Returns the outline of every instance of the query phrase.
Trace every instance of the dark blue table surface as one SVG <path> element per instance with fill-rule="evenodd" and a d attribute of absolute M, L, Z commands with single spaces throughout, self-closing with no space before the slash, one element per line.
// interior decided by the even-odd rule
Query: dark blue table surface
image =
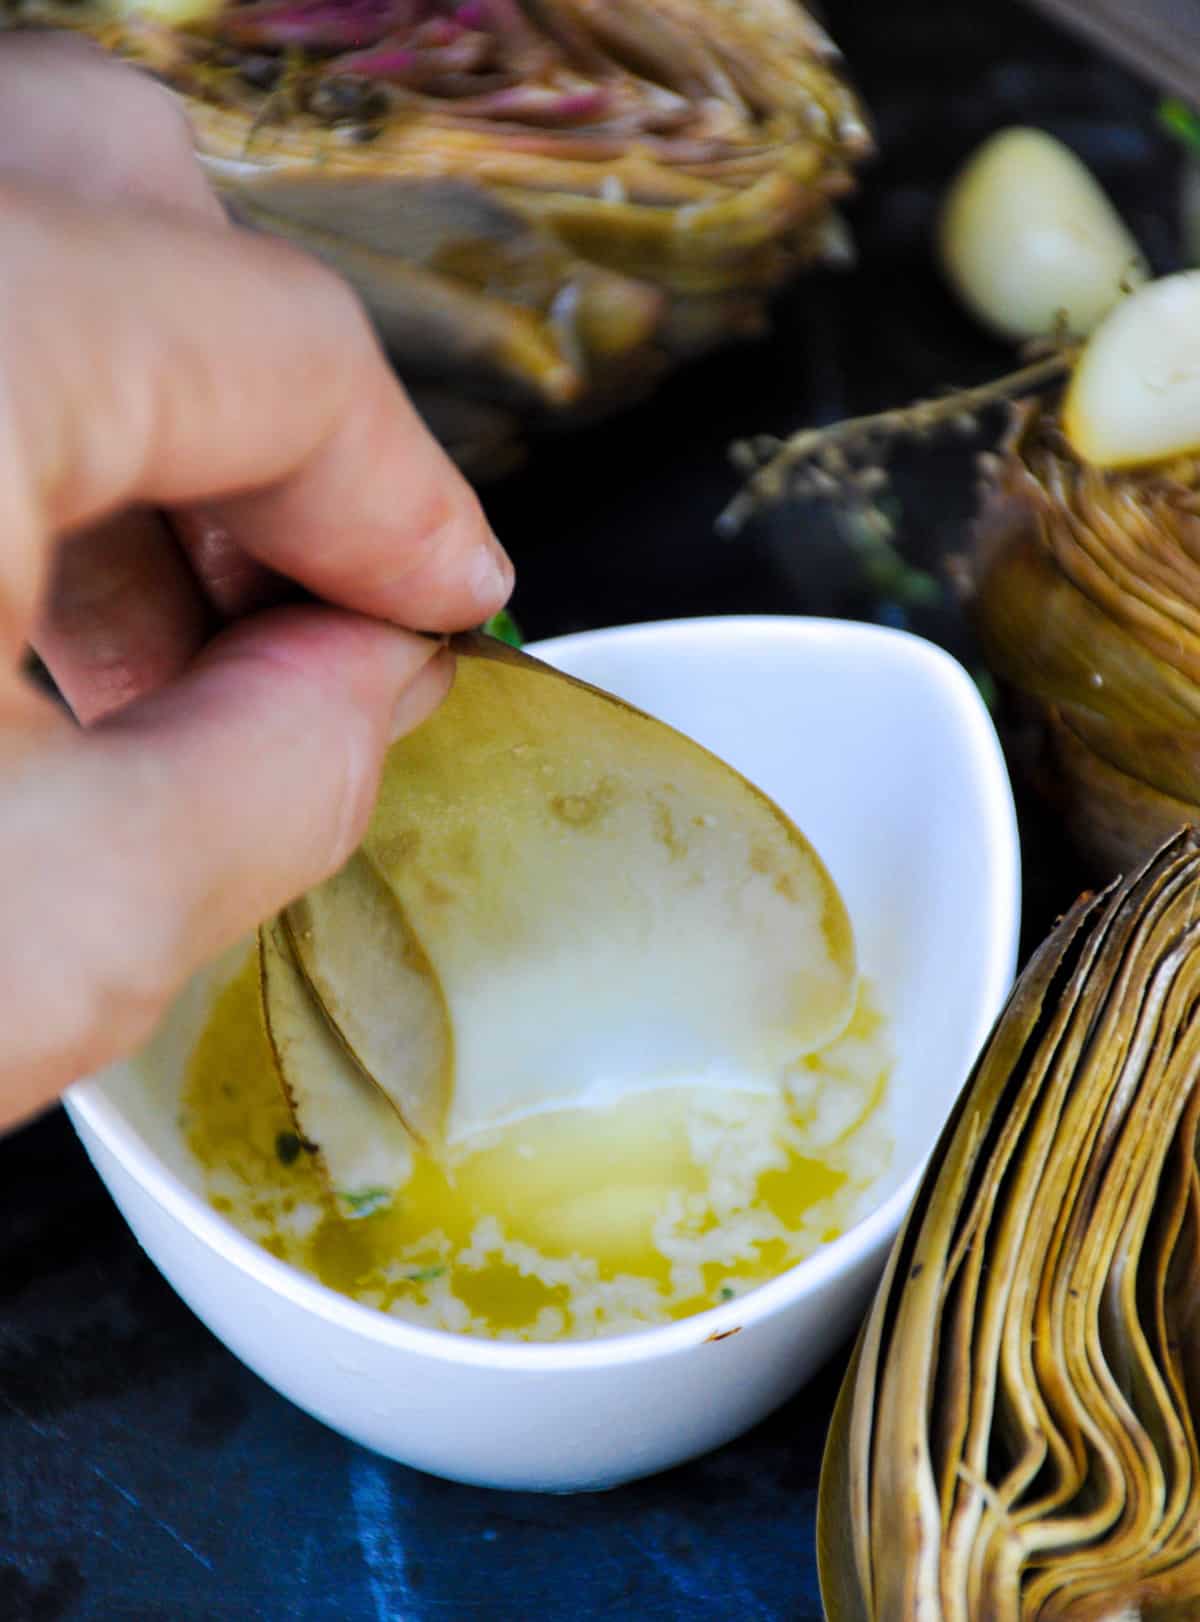
<path fill-rule="evenodd" d="M 371 1456 L 304 1416 L 252 1376 L 190 1315 L 139 1252 L 58 1111 L 0 1144 L 0 1622 L 258 1622 L 416 1622 L 464 1619 L 796 1619 L 820 1618 L 812 1533 L 820 1452 L 845 1353 L 755 1432 L 702 1461 L 609 1494 L 567 1499 L 480 1491 L 442 1482 Z M 862 261 L 851 275 L 813 277 L 781 304 L 774 340 L 698 366 L 623 420 L 542 448 L 531 467 L 485 498 L 521 569 L 515 608 L 530 636 L 640 619 L 722 612 L 814 612 L 902 620 L 976 662 L 951 598 L 905 615 L 872 591 L 821 514 L 781 511 L 734 542 L 716 540 L 710 522 L 733 488 L 723 449 L 734 435 L 867 410 L 1000 370 L 1010 356 L 981 337 L 946 295 L 928 258 L 935 200 L 958 156 L 998 125 L 1037 121 L 1071 140 L 1102 175 L 1160 268 L 1173 264 L 1177 155 L 1155 126 L 1151 92 L 1009 0 L 831 0 L 826 10 L 876 116 L 882 154 L 852 215 Z M 973 484 L 970 455 L 960 446 L 899 459 L 896 477 L 905 554 L 929 566 L 961 547 Z M 1023 805 L 1027 946 L 1071 897 L 1077 877 L 1048 824 Z"/>

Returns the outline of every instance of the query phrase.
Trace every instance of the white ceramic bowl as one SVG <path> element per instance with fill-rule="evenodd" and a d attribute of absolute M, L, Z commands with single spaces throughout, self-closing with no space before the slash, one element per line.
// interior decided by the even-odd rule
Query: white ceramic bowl
<path fill-rule="evenodd" d="M 185 1060 L 228 965 L 219 965 L 188 988 L 143 1057 L 77 1085 L 66 1105 L 95 1165 L 144 1248 L 189 1305 L 226 1345 L 279 1391 L 328 1424 L 383 1454 L 446 1477 L 499 1487 L 559 1491 L 606 1488 L 680 1462 L 737 1436 L 792 1393 L 854 1328 L 930 1149 L 1011 982 L 1017 945 L 1020 864 L 1011 792 L 992 725 L 972 683 L 950 656 L 912 636 L 859 624 L 796 618 L 731 618 L 655 624 L 565 637 L 534 647 L 541 656 L 660 715 L 725 757 L 784 805 L 821 851 L 849 905 L 862 961 L 889 1016 L 898 1057 L 888 1106 L 896 1153 L 871 1215 L 802 1264 L 738 1300 L 668 1326 L 594 1342 L 530 1345 L 485 1341 L 407 1325 L 345 1299 L 259 1249 L 210 1208 L 175 1121 Z"/>

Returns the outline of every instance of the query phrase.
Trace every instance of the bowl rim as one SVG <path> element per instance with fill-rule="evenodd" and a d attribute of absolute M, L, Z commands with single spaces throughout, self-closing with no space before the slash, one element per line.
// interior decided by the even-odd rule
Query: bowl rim
<path fill-rule="evenodd" d="M 73 1084 L 62 1101 L 86 1148 L 93 1137 L 151 1201 L 203 1244 L 256 1283 L 343 1330 L 391 1348 L 438 1362 L 498 1370 L 548 1373 L 651 1362 L 755 1324 L 818 1293 L 844 1273 L 852 1273 L 894 1240 L 936 1142 L 936 1133 L 921 1160 L 885 1201 L 867 1212 L 843 1234 L 776 1276 L 741 1295 L 683 1319 L 587 1341 L 525 1342 L 486 1339 L 410 1323 L 350 1299 L 261 1248 L 181 1181 L 103 1091 L 107 1070 Z M 572 633 L 527 644 L 528 651 L 553 663 L 587 645 L 744 638 L 747 633 L 812 644 L 860 644 L 864 654 L 883 649 L 927 667 L 954 702 L 958 722 L 968 739 L 986 813 L 984 848 L 991 852 L 991 899 L 994 921 L 990 934 L 976 1052 L 999 1013 L 1014 978 L 1017 959 L 1021 900 L 1020 851 L 1012 790 L 994 726 L 976 686 L 963 666 L 940 646 L 910 632 L 863 622 L 804 616 L 732 615 L 657 620 Z"/>

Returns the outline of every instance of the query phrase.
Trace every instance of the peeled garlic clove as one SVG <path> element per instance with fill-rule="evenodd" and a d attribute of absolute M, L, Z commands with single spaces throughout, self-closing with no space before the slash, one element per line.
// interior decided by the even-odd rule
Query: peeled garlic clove
<path fill-rule="evenodd" d="M 852 934 L 842 901 L 815 852 L 782 811 L 732 769 L 681 734 L 616 699 L 486 637 L 459 638 L 455 687 L 434 716 L 391 750 L 373 818 L 359 855 L 340 875 L 288 910 L 287 925 L 305 976 L 347 1046 L 414 1125 L 441 1121 L 449 1143 L 523 1114 L 675 1083 L 778 1087 L 797 1058 L 835 1037 L 851 1015 L 856 979 Z M 430 1018 L 397 1019 L 415 989 Z M 427 993 L 444 1001 L 444 1028 L 421 999 Z"/>
<path fill-rule="evenodd" d="M 940 224 L 940 249 L 947 276 L 978 320 L 1006 337 L 1023 340 L 1049 335 L 1063 322 L 1072 335 L 1087 335 L 1128 289 L 1144 281 L 1149 271 L 1140 250 L 1094 177 L 1070 149 L 1043 131 L 1015 127 L 991 137 L 970 158 L 949 189 Z"/>
<path fill-rule="evenodd" d="M 1114 310 L 1088 343 L 1076 367 L 1063 412 L 1064 427 L 1072 447 L 1081 458 L 1097 467 L 1113 469 L 1159 462 L 1200 450 L 1200 270 L 1165 277 L 1144 287 Z"/>
<path fill-rule="evenodd" d="M 324 1018 L 294 960 L 289 942 L 279 919 L 259 931 L 260 988 L 265 1023 L 281 1082 L 299 1135 L 311 1149 L 342 1215 L 351 1218 L 369 1213 L 407 1181 L 412 1170 L 412 1140 L 397 1114 L 374 1084 L 359 1070 Z"/>

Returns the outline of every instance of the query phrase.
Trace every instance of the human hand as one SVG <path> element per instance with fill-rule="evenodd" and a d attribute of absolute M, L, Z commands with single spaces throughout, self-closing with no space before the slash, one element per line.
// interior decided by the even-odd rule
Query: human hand
<path fill-rule="evenodd" d="M 393 378 L 355 299 L 334 275 L 283 245 L 232 230 L 205 186 L 181 120 L 164 91 L 74 41 L 19 35 L 0 40 L 0 833 L 0 1129 L 36 1109 L 73 1080 L 141 1043 L 188 973 L 349 856 L 368 818 L 387 741 L 426 716 L 449 688 L 453 663 L 432 635 L 480 623 L 507 599 L 512 572 L 472 493 L 424 428 Z M 85 727 L 80 729 L 20 675 L 21 660 L 32 642 Z M 321 602 L 278 607 L 281 576 Z"/>

